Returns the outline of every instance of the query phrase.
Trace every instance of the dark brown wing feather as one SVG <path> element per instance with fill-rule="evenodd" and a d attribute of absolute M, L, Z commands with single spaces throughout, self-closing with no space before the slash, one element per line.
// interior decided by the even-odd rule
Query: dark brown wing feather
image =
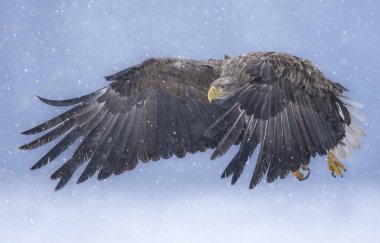
<path fill-rule="evenodd" d="M 151 160 L 167 159 L 175 155 L 180 158 L 189 153 L 203 151 L 207 148 L 216 146 L 218 136 L 211 138 L 202 137 L 205 131 L 224 110 L 217 105 L 210 104 L 207 100 L 207 91 L 211 82 L 219 77 L 221 61 L 199 61 L 169 58 L 147 60 L 141 64 L 107 77 L 112 83 L 108 86 L 91 94 L 77 98 L 68 100 L 56 101 L 39 98 L 45 103 L 55 106 L 62 106 L 75 105 L 72 109 L 23 133 L 24 134 L 35 134 L 43 131 L 50 130 L 47 134 L 19 148 L 24 149 L 33 149 L 49 142 L 67 132 L 66 136 L 35 164 L 32 169 L 40 168 L 55 159 L 79 138 L 83 137 L 73 156 L 52 175 L 52 179 L 60 179 L 56 189 L 62 188 L 70 179 L 74 173 L 83 163 L 87 165 L 78 180 L 79 184 L 98 172 L 98 179 L 104 179 L 113 174 L 120 174 L 127 170 L 132 170 L 137 165 L 138 161 L 147 162 Z"/>
<path fill-rule="evenodd" d="M 329 80 L 308 61 L 289 55 L 278 53 L 253 53 L 233 59 L 222 68 L 222 76 L 230 76 L 240 81 L 239 87 L 249 84 L 243 91 L 230 99 L 235 99 L 237 106 L 216 122 L 226 122 L 235 126 L 230 133 L 225 134 L 224 139 L 220 141 L 214 153 L 213 158 L 219 157 L 226 152 L 240 134 L 240 149 L 223 173 L 222 177 L 232 176 L 232 185 L 236 182 L 243 170 L 246 163 L 259 143 L 261 144 L 257 161 L 250 185 L 250 189 L 259 183 L 263 176 L 267 173 L 267 181 L 272 182 L 278 177 L 283 178 L 291 171 L 297 171 L 302 163 L 309 163 L 311 157 L 324 154 L 341 142 L 345 134 L 345 125 L 350 123 L 350 114 L 338 96 L 346 89 L 342 86 Z"/>

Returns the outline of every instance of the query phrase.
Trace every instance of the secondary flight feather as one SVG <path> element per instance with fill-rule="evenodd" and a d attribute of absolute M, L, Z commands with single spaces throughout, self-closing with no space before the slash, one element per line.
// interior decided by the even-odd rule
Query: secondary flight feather
<path fill-rule="evenodd" d="M 342 170 L 347 170 L 337 158 L 344 158 L 350 154 L 351 148 L 359 148 L 359 138 L 365 135 L 359 125 L 361 118 L 356 110 L 361 106 L 344 97 L 342 93 L 348 91 L 343 86 L 328 79 L 309 61 L 288 54 L 271 52 L 258 52 L 220 60 L 209 60 L 203 61 L 175 58 L 153 58 L 105 78 L 112 83 L 104 88 L 87 95 L 67 100 L 50 100 L 39 97 L 42 102 L 54 106 L 74 106 L 64 113 L 22 133 L 28 135 L 44 132 L 43 136 L 20 147 L 20 149 L 33 149 L 57 139 L 62 138 L 31 169 L 37 169 L 53 161 L 77 140 L 81 140 L 70 159 L 63 164 L 50 178 L 59 180 L 56 191 L 64 187 L 80 166 L 86 166 L 77 182 L 81 183 L 96 174 L 100 180 L 134 169 L 139 161 L 145 163 L 153 160 L 168 159 L 174 155 L 180 159 L 190 153 L 214 149 L 212 159 L 222 156 L 234 144 L 239 145 L 239 150 L 223 172 L 222 177 L 232 176 L 232 185 L 236 182 L 243 171 L 245 165 L 257 148 L 259 153 L 249 188 L 255 187 L 265 175 L 269 183 L 279 177 L 284 179 L 290 172 L 300 180 L 306 179 L 310 175 L 309 161 L 317 155 L 327 155 L 328 168 L 333 175 L 342 175 Z"/>

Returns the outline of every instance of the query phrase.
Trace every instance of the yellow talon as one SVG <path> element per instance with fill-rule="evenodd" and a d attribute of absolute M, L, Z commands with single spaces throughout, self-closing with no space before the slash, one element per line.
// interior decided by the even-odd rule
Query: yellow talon
<path fill-rule="evenodd" d="M 295 171 L 297 172 L 292 172 L 292 175 L 296 177 L 298 180 L 304 180 L 304 175 L 299 171 Z"/>
<path fill-rule="evenodd" d="M 341 170 L 345 171 L 347 170 L 345 166 L 336 158 L 335 154 L 331 151 L 329 151 L 327 155 L 327 157 L 328 169 L 330 170 L 333 177 L 336 177 L 336 175 L 343 177 L 343 174 Z"/>
<path fill-rule="evenodd" d="M 292 175 L 296 177 L 297 179 L 301 181 L 305 180 L 309 177 L 310 173 L 310 169 L 308 165 L 306 164 L 301 164 L 301 165 L 300 169 L 301 169 L 306 172 L 308 173 L 305 175 L 299 170 L 294 172 L 292 172 Z"/>

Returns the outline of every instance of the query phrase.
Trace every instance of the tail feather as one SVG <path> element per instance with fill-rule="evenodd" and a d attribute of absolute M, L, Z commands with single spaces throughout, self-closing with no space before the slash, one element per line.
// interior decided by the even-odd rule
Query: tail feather
<path fill-rule="evenodd" d="M 343 139 L 340 144 L 339 144 L 334 148 L 334 152 L 336 156 L 340 159 L 344 159 L 350 157 L 353 149 L 360 149 L 360 142 L 359 142 L 362 137 L 366 136 L 366 134 L 362 128 L 361 129 L 361 124 L 365 122 L 366 118 L 364 114 L 362 114 L 360 110 L 364 107 L 362 104 L 344 97 L 342 100 L 347 107 L 351 117 L 352 121 L 348 126 L 347 124 L 345 129 L 346 133 Z"/>

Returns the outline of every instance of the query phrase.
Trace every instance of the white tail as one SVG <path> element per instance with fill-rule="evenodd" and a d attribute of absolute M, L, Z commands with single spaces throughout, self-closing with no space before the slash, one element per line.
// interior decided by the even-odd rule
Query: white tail
<path fill-rule="evenodd" d="M 351 124 L 345 128 L 346 130 L 346 134 L 341 143 L 334 148 L 334 152 L 336 156 L 340 159 L 344 159 L 352 155 L 351 154 L 352 149 L 360 149 L 360 138 L 366 135 L 360 125 L 366 121 L 366 118 L 364 114 L 362 114 L 360 110 L 364 107 L 362 104 L 355 101 L 350 100 L 347 98 L 343 98 L 342 100 L 346 105 L 350 113 L 351 117 Z"/>

